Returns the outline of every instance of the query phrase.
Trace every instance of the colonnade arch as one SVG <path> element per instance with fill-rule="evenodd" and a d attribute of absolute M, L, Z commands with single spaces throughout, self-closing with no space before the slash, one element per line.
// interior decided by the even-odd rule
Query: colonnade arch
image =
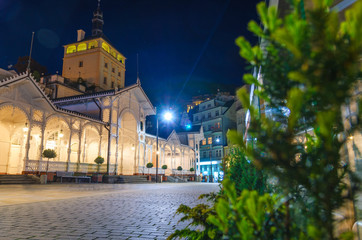
<path fill-rule="evenodd" d="M 138 143 L 137 121 L 134 115 L 131 111 L 123 111 L 120 115 L 120 131 L 121 145 L 122 143 L 121 149 L 120 158 L 121 162 L 119 168 L 119 172 L 125 175 L 131 175 L 136 173 L 136 155 Z"/>
<path fill-rule="evenodd" d="M 22 171 L 24 164 L 24 159 L 26 152 L 26 145 L 28 136 L 29 126 L 29 118 L 25 111 L 21 107 L 8 104 L 4 104 L 0 106 L 0 169 L 0 173 L 12 174 L 19 173 Z"/>

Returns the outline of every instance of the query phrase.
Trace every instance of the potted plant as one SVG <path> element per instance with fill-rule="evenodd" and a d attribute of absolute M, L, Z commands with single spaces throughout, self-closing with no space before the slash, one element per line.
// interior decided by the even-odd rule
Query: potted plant
<path fill-rule="evenodd" d="M 194 168 L 192 166 L 190 169 L 190 172 L 194 172 Z M 192 181 L 194 181 L 194 177 L 192 175 L 191 180 Z"/>
<path fill-rule="evenodd" d="M 45 149 L 42 154 L 42 156 L 48 159 L 46 169 L 46 175 L 41 175 L 40 179 L 42 184 L 46 184 L 48 179 L 48 175 L 49 159 L 51 158 L 55 158 L 57 156 L 56 152 L 52 149 Z M 50 179 L 48 180 L 52 180 L 54 179 Z M 44 176 L 46 177 L 43 177 Z"/>
<path fill-rule="evenodd" d="M 104 162 L 104 158 L 100 156 L 98 156 L 94 161 L 97 165 L 97 174 L 93 175 L 95 176 L 95 179 L 94 180 L 98 183 L 99 181 L 102 182 L 102 175 L 98 172 L 100 172 L 100 167 Z"/>
<path fill-rule="evenodd" d="M 167 177 L 168 176 L 164 175 L 162 180 L 165 181 L 167 181 Z M 164 165 L 163 164 L 162 169 L 166 170 L 167 169 L 167 165 Z"/>
<path fill-rule="evenodd" d="M 148 175 L 149 173 L 149 169 L 153 167 L 153 163 L 149 162 L 149 164 L 148 162 L 146 166 L 148 169 Z M 150 182 L 151 178 L 151 177 L 150 174 L 147 178 Z"/>

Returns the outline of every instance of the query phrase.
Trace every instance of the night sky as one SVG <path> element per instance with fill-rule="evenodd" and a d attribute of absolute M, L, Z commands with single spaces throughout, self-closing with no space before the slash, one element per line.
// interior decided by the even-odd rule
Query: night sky
<path fill-rule="evenodd" d="M 251 0 L 112 0 L 101 0 L 101 6 L 104 16 L 104 33 L 115 47 L 126 57 L 126 85 L 135 83 L 137 74 L 137 52 L 139 56 L 139 73 L 142 85 L 154 105 L 164 104 L 171 105 L 180 103 L 192 96 L 209 93 L 215 93 L 217 89 L 229 91 L 234 94 L 236 88 L 242 85 L 242 75 L 246 70 L 245 62 L 238 56 L 238 50 L 234 42 L 237 37 L 242 35 L 253 42 L 257 40 L 247 30 L 247 23 L 252 19 L 257 20 L 256 5 L 259 1 Z M 88 37 L 91 33 L 91 24 L 92 14 L 97 6 L 97 0 L 0 0 L 0 68 L 7 69 L 8 65 L 17 63 L 17 57 L 28 55 L 31 38 L 31 31 L 35 32 L 33 52 L 33 58 L 41 64 L 47 66 L 49 75 L 62 70 L 63 45 L 76 41 L 76 30 L 83 29 Z"/>

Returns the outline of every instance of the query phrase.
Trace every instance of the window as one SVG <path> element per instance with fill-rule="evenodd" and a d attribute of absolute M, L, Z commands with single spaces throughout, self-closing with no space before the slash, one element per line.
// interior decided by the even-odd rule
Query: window
<path fill-rule="evenodd" d="M 206 152 L 204 150 L 203 154 L 203 158 L 206 158 Z"/>
<path fill-rule="evenodd" d="M 215 116 L 219 116 L 219 111 L 217 111 L 219 110 L 215 111 Z"/>
<path fill-rule="evenodd" d="M 115 73 L 115 68 L 112 68 L 112 72 Z"/>
<path fill-rule="evenodd" d="M 198 121 L 199 120 L 198 116 L 195 116 L 195 121 Z"/>
<path fill-rule="evenodd" d="M 209 105 L 206 107 L 211 108 L 211 104 L 207 104 Z"/>
<path fill-rule="evenodd" d="M 83 67 L 83 61 L 79 61 L 79 67 Z"/>
<path fill-rule="evenodd" d="M 211 129 L 211 125 L 208 125 L 208 131 L 212 130 Z"/>
<path fill-rule="evenodd" d="M 205 120 L 205 115 L 202 115 L 202 120 Z"/>
<path fill-rule="evenodd" d="M 67 54 L 76 52 L 76 46 L 72 45 L 68 47 L 67 50 Z"/>
<path fill-rule="evenodd" d="M 96 47 L 98 47 L 98 42 L 94 40 L 94 41 L 89 42 L 88 47 L 88 49 L 92 49 Z"/>
<path fill-rule="evenodd" d="M 112 80 L 111 84 L 111 88 L 114 88 L 114 82 Z"/>
<path fill-rule="evenodd" d="M 102 48 L 109 53 L 110 51 L 109 46 L 104 42 L 102 42 Z"/>
<path fill-rule="evenodd" d="M 143 131 L 143 123 L 144 122 L 140 121 L 140 130 Z"/>
<path fill-rule="evenodd" d="M 104 79 L 103 83 L 106 84 L 107 84 L 107 77 L 104 77 Z"/>
<path fill-rule="evenodd" d="M 78 45 L 77 49 L 78 53 L 79 51 L 83 51 L 87 49 L 87 45 L 84 43 L 82 43 Z"/>
<path fill-rule="evenodd" d="M 220 122 L 217 122 L 215 125 L 216 130 L 217 129 L 220 129 Z"/>
<path fill-rule="evenodd" d="M 105 63 L 104 66 L 106 68 L 108 68 L 108 63 Z"/>
<path fill-rule="evenodd" d="M 206 139 L 203 139 L 202 141 L 202 145 L 206 145 Z"/>
<path fill-rule="evenodd" d="M 118 76 L 120 77 L 121 76 L 121 72 L 118 72 Z"/>
<path fill-rule="evenodd" d="M 211 112 L 208 113 L 208 118 L 211 118 Z"/>
<path fill-rule="evenodd" d="M 212 137 L 209 137 L 208 140 L 208 144 L 212 144 Z"/>

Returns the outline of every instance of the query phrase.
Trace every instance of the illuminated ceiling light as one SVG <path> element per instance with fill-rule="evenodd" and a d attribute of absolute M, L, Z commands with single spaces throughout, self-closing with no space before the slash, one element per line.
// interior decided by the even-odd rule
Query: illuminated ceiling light
<path fill-rule="evenodd" d="M 220 141 L 219 137 L 218 139 L 217 137 L 216 142 L 219 143 Z"/>
<path fill-rule="evenodd" d="M 131 148 L 132 150 L 136 150 L 135 149 L 134 143 Z"/>
<path fill-rule="evenodd" d="M 27 132 L 29 130 L 28 125 L 28 123 L 25 123 L 25 127 L 23 129 L 24 132 Z"/>
<path fill-rule="evenodd" d="M 62 130 L 60 130 L 59 137 L 60 138 L 62 138 L 64 135 Z"/>
<path fill-rule="evenodd" d="M 352 139 L 354 138 L 352 134 L 350 137 L 349 135 L 349 139 L 352 140 L 354 140 Z"/>

